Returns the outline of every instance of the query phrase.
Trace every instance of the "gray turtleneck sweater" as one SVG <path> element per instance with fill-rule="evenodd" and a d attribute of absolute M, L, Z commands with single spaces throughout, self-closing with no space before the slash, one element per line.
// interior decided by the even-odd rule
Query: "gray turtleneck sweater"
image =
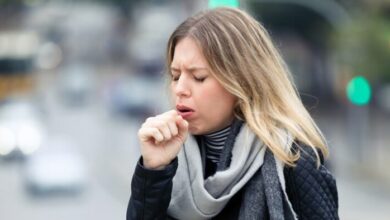
<path fill-rule="evenodd" d="M 219 162 L 220 161 L 220 157 L 223 151 L 224 145 L 225 147 L 225 142 L 228 137 L 231 130 L 231 126 L 229 126 L 225 128 L 215 132 L 205 135 L 204 135 L 199 138 L 202 138 L 204 143 L 206 158 L 206 167 L 205 178 L 215 173 Z"/>

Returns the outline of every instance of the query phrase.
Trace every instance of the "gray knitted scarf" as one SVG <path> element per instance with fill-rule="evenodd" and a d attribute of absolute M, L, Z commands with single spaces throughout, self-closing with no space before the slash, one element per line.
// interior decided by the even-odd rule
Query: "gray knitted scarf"
<path fill-rule="evenodd" d="M 168 214 L 177 219 L 187 219 L 191 220 L 210 219 L 218 214 L 225 206 L 234 195 L 244 187 L 243 199 L 239 212 L 239 219 L 257 219 L 290 220 L 296 219 L 295 215 L 286 193 L 283 172 L 283 164 L 272 155 L 252 131 L 244 124 L 237 135 L 229 136 L 225 147 L 230 153 L 229 163 L 224 163 L 225 167 L 218 166 L 217 173 L 204 179 L 203 161 L 201 152 L 194 136 L 189 136 L 178 156 L 179 163 L 177 172 L 173 180 L 172 198 L 168 210 Z M 290 135 L 286 134 L 283 140 L 286 147 L 291 146 L 292 141 Z"/>

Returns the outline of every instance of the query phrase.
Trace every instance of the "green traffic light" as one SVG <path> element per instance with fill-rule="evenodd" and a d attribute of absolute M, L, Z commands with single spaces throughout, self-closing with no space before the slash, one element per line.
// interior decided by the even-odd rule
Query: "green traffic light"
<path fill-rule="evenodd" d="M 368 104 L 371 98 L 371 88 L 369 82 L 362 76 L 357 76 L 350 80 L 347 86 L 347 96 L 350 101 L 354 104 L 360 106 Z"/>
<path fill-rule="evenodd" d="M 209 5 L 208 3 L 209 8 L 214 8 L 222 6 L 225 6 L 237 8 L 239 7 L 239 0 L 209 0 Z"/>

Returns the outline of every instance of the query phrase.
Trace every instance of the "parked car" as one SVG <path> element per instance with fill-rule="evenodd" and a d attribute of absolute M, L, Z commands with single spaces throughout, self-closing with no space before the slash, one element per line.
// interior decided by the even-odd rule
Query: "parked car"
<path fill-rule="evenodd" d="M 43 195 L 51 193 L 59 193 L 57 192 L 76 194 L 82 192 L 86 184 L 86 166 L 83 158 L 77 149 L 76 144 L 65 138 L 57 138 L 49 138 L 44 144 L 41 150 L 27 159 L 25 165 L 25 173 L 26 187 L 31 194 L 38 195 Z"/>
<path fill-rule="evenodd" d="M 163 91 L 164 83 L 156 79 L 146 77 L 134 76 L 132 77 L 123 77 L 114 81 L 109 84 L 106 92 L 108 104 L 112 112 L 116 114 L 139 118 L 143 118 L 148 117 L 161 111 L 161 109 L 165 103 L 164 100 L 166 100 L 161 91 Z"/>
<path fill-rule="evenodd" d="M 45 130 L 41 111 L 32 101 L 13 99 L 11 100 L 3 101 L 0 105 L 0 156 L 4 157 L 19 154 L 24 156 L 32 154 L 39 149 L 45 136 Z"/>
<path fill-rule="evenodd" d="M 59 91 L 64 103 L 73 106 L 79 106 L 85 104 L 91 97 L 93 93 L 94 85 L 95 78 L 93 68 L 87 65 L 76 64 L 69 66 L 65 67 L 60 73 L 58 80 L 59 80 Z"/>

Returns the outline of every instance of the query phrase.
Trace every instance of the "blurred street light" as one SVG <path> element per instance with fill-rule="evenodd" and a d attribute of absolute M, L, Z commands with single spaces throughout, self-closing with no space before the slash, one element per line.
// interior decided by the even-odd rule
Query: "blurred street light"
<path fill-rule="evenodd" d="M 237 0 L 209 0 L 209 8 L 214 8 L 222 6 L 234 7 L 235 8 L 239 7 L 239 1 Z"/>
<path fill-rule="evenodd" d="M 368 104 L 371 98 L 371 88 L 369 82 L 362 76 L 359 76 L 352 78 L 349 82 L 346 90 L 348 99 L 354 104 L 359 106 Z"/>

